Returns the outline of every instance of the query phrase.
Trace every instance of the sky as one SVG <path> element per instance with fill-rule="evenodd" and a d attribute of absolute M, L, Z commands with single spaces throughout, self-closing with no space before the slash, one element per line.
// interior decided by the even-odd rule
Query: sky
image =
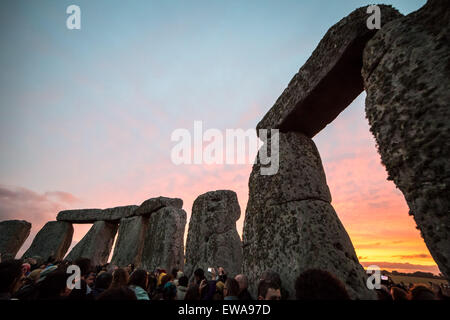
<path fill-rule="evenodd" d="M 32 223 L 32 231 L 18 255 L 24 252 L 45 222 L 55 219 L 59 210 L 81 208 L 103 208 L 140 203 L 149 198 L 162 195 L 182 198 L 189 219 L 193 202 L 197 196 L 210 190 L 229 189 L 237 192 L 242 214 L 237 223 L 238 232 L 242 234 L 251 165 L 174 165 L 169 157 L 174 144 L 170 138 L 172 132 L 180 127 L 193 131 L 194 120 L 202 121 L 205 129 L 254 128 L 273 104 L 331 26 L 357 8 L 369 4 L 363 1 L 116 1 L 18 1 L 6 0 L 0 4 L 0 167 L 0 220 L 24 219 Z M 375 263 L 387 270 L 439 272 L 416 227 L 401 192 L 389 180 L 376 149 L 364 111 L 365 94 L 363 93 L 313 140 L 320 151 L 332 197 L 332 203 L 351 238 L 361 262 L 365 266 Z M 81 9 L 81 30 L 69 30 L 66 26 L 66 7 L 76 3 Z M 425 1 L 400 0 L 387 2 L 404 14 L 417 10 Z M 72 247 L 82 238 L 90 225 L 76 225 Z"/>

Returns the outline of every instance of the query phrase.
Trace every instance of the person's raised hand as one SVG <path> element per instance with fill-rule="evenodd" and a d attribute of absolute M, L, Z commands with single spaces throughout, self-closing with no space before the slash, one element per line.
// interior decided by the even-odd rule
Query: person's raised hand
<path fill-rule="evenodd" d="M 207 282 L 206 279 L 203 279 L 200 283 L 199 288 L 199 292 L 201 296 L 201 293 L 204 287 L 205 288 L 207 286 Z"/>

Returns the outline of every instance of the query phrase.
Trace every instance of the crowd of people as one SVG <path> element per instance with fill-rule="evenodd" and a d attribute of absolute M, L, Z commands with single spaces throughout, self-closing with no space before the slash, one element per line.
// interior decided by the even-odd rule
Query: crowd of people
<path fill-rule="evenodd" d="M 257 296 L 253 297 L 249 291 L 248 279 L 243 273 L 232 277 L 228 276 L 226 270 L 220 267 L 216 271 L 213 267 L 206 272 L 202 269 L 196 269 L 190 280 L 181 270 L 175 269 L 168 271 L 158 267 L 153 273 L 142 269 L 137 269 L 131 264 L 124 268 L 115 267 L 109 264 L 92 268 L 90 259 L 82 258 L 70 263 L 66 261 L 58 262 L 50 261 L 38 265 L 34 259 L 20 260 L 11 260 L 0 263 L 0 300 L 83 300 L 183 300 L 187 301 L 204 300 L 282 300 L 286 299 L 309 300 L 348 300 L 350 297 L 344 284 L 331 273 L 323 270 L 311 269 L 300 274 L 295 282 L 295 297 L 289 297 L 288 292 L 284 290 L 279 274 L 270 270 L 263 272 L 257 285 Z M 442 287 L 433 288 L 423 284 L 408 286 L 391 284 L 383 286 L 377 290 L 379 300 L 435 300 L 450 299 L 444 293 Z M 69 267 L 74 265 L 79 269 L 79 277 L 71 278 L 72 273 Z"/>

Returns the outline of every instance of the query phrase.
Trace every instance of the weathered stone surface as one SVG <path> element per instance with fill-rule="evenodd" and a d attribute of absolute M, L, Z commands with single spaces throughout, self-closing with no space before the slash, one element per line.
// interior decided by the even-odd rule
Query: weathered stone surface
<path fill-rule="evenodd" d="M 130 205 L 128 206 L 121 206 L 112 208 L 104 209 L 85 209 L 65 210 L 58 213 L 57 218 L 58 221 L 65 221 L 75 223 L 93 223 L 97 221 L 114 221 L 116 222 L 125 217 L 132 216 L 134 211 L 139 207 L 135 205 Z"/>
<path fill-rule="evenodd" d="M 403 193 L 413 216 L 430 252 L 443 274 L 450 280 L 450 106 L 450 1 L 433 0 L 414 13 L 385 25 L 367 45 L 364 54 L 364 67 L 362 72 L 367 93 L 366 104 L 366 113 L 383 163 L 386 167 L 389 177 Z"/>
<path fill-rule="evenodd" d="M 241 272 L 242 256 L 242 248 L 241 241 L 236 229 L 236 222 L 239 218 L 241 212 L 236 193 L 229 190 L 219 190 L 205 193 L 201 195 L 194 201 L 189 226 L 186 248 L 186 262 L 185 273 L 189 278 L 197 268 L 201 268 L 206 271 L 208 267 L 223 267 L 229 275 L 233 276 Z"/>
<path fill-rule="evenodd" d="M 111 208 L 109 208 L 102 210 L 102 220 L 107 221 L 116 221 L 121 219 L 125 217 L 130 217 L 128 216 L 133 215 L 134 211 L 139 207 L 136 205 L 130 205 L 126 206 L 122 206 Z"/>
<path fill-rule="evenodd" d="M 92 265 L 98 265 L 105 264 L 108 259 L 118 227 L 117 223 L 101 221 L 96 221 L 86 235 L 75 246 L 66 257 L 66 260 L 73 261 L 79 258 L 90 258 Z"/>
<path fill-rule="evenodd" d="M 255 295 L 259 277 L 265 270 L 272 269 L 280 274 L 284 288 L 288 291 L 291 298 L 295 296 L 294 283 L 301 272 L 311 268 L 317 268 L 330 271 L 343 282 L 352 298 L 367 299 L 375 298 L 374 292 L 368 290 L 365 283 L 366 275 L 356 256 L 352 243 L 330 203 L 329 193 L 319 155 L 312 140 L 299 132 L 280 133 L 279 140 L 280 166 L 277 174 L 272 176 L 260 175 L 260 164 L 255 164 L 249 180 L 249 197 L 244 224 L 243 245 L 243 273 L 249 277 L 250 288 Z M 307 183 L 314 187 L 308 188 Z M 295 197 L 296 192 L 301 196 Z"/>
<path fill-rule="evenodd" d="M 164 207 L 172 207 L 182 209 L 183 203 L 182 199 L 176 198 L 171 198 L 159 196 L 161 197 L 151 198 L 145 201 L 134 211 L 132 215 L 136 216 L 143 215 L 149 215 L 154 212 L 155 212 Z"/>
<path fill-rule="evenodd" d="M 299 131 L 311 138 L 337 117 L 339 113 L 349 105 L 363 90 L 363 81 L 361 75 L 363 49 L 367 42 L 377 31 L 367 29 L 366 22 L 370 15 L 366 13 L 367 7 L 363 7 L 356 10 L 329 29 L 310 57 L 295 76 L 273 106 L 258 125 L 256 129 L 272 129 L 277 128 L 283 131 Z M 392 20 L 402 16 L 398 11 L 389 6 L 379 5 L 381 12 L 381 20 L 383 25 Z"/>
<path fill-rule="evenodd" d="M 302 134 L 290 133 L 290 134 L 279 134 L 279 171 L 284 174 L 264 175 L 253 173 L 251 176 L 250 184 L 259 185 L 254 196 L 259 202 L 269 206 L 273 204 L 279 204 L 291 201 L 296 201 L 312 199 L 316 199 L 331 202 L 331 195 L 327 183 L 320 156 L 316 146 L 311 139 Z"/>
<path fill-rule="evenodd" d="M 63 221 L 75 223 L 93 223 L 97 221 L 99 221 L 99 217 L 101 219 L 102 209 L 76 209 L 72 210 L 68 210 L 60 211 L 57 216 L 57 221 Z"/>
<path fill-rule="evenodd" d="M 184 236 L 186 221 L 186 212 L 182 209 L 174 207 L 164 207 L 152 213 L 149 219 L 149 223 L 144 245 L 141 264 L 143 268 L 149 271 L 161 267 L 169 271 L 173 268 L 183 269 L 184 265 Z"/>
<path fill-rule="evenodd" d="M 9 259 L 14 259 L 17 253 L 29 235 L 31 228 L 31 223 L 23 220 L 8 220 L 0 222 L 0 252 L 2 260 Z"/>
<path fill-rule="evenodd" d="M 36 235 L 29 249 L 24 254 L 22 258 L 35 257 L 37 256 L 46 261 L 51 257 L 57 260 L 62 260 L 71 244 L 74 230 L 71 223 L 62 221 L 51 221 L 46 223 L 42 229 Z"/>
<path fill-rule="evenodd" d="M 114 265 L 121 267 L 127 266 L 128 264 L 132 263 L 138 268 L 141 264 L 142 254 L 147 233 L 149 220 L 149 217 L 143 216 L 134 216 L 136 217 L 125 218 L 121 219 L 117 238 L 111 263 Z"/>

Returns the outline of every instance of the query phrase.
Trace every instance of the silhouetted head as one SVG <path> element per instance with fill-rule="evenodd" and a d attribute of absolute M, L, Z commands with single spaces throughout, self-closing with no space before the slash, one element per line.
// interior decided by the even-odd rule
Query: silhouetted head
<path fill-rule="evenodd" d="M 189 301 L 200 300 L 199 285 L 195 283 L 194 283 L 190 285 L 189 284 L 184 300 Z"/>
<path fill-rule="evenodd" d="M 135 268 L 135 265 L 131 263 L 130 264 L 129 263 L 125 269 L 129 274 L 130 275 L 134 272 Z"/>
<path fill-rule="evenodd" d="M 163 290 L 163 299 L 166 300 L 175 300 L 177 292 L 176 286 L 171 282 L 168 282 L 164 285 Z"/>
<path fill-rule="evenodd" d="M 198 283 L 205 278 L 204 271 L 203 269 L 199 268 L 195 270 L 194 275 L 196 282 L 198 282 Z"/>
<path fill-rule="evenodd" d="M 238 282 L 234 279 L 232 278 L 228 278 L 225 282 L 223 290 L 223 293 L 224 297 L 234 296 L 236 297 L 238 296 L 240 291 Z"/>
<path fill-rule="evenodd" d="M 282 282 L 281 284 L 281 279 L 280 275 L 276 272 L 272 270 L 267 270 L 263 272 L 260 278 L 260 281 L 267 281 L 272 283 L 276 283 L 281 289 Z"/>
<path fill-rule="evenodd" d="M 406 291 L 398 287 L 393 286 L 390 290 L 391 295 L 394 301 L 408 300 L 408 295 Z"/>
<path fill-rule="evenodd" d="M 82 277 L 86 277 L 91 273 L 92 269 L 91 260 L 87 258 L 80 258 L 76 260 L 72 263 L 80 268 L 81 276 Z"/>
<path fill-rule="evenodd" d="M 183 276 L 179 278 L 178 282 L 179 286 L 182 286 L 187 287 L 188 285 L 188 278 L 185 276 Z"/>
<path fill-rule="evenodd" d="M 171 275 L 165 274 L 167 275 L 164 275 L 161 279 L 161 281 L 160 286 L 162 287 L 166 286 L 164 285 L 171 281 L 172 278 Z"/>
<path fill-rule="evenodd" d="M 296 294 L 296 298 L 299 300 L 349 300 L 350 298 L 346 289 L 343 283 L 333 275 L 327 271 L 315 269 L 311 269 L 302 273 L 297 279 L 295 284 Z"/>
<path fill-rule="evenodd" d="M 125 286 L 120 286 L 122 287 L 116 287 L 108 289 L 101 293 L 97 299 L 98 300 L 137 300 L 137 298 L 134 291 L 129 288 Z"/>
<path fill-rule="evenodd" d="M 272 282 L 267 280 L 263 280 L 259 282 L 258 289 L 258 300 L 281 300 L 281 289 L 278 283 L 276 282 Z"/>
<path fill-rule="evenodd" d="M 137 269 L 139 270 L 135 270 L 131 275 L 129 281 L 129 285 L 139 286 L 140 287 L 145 290 L 147 289 L 148 285 L 148 275 L 146 271 L 145 270 Z"/>
<path fill-rule="evenodd" d="M 100 289 L 108 289 L 110 286 L 112 282 L 113 277 L 111 273 L 105 272 L 104 272 L 97 276 L 95 283 L 95 288 Z"/>
<path fill-rule="evenodd" d="M 151 294 L 154 291 L 157 286 L 157 280 L 154 275 L 150 274 L 148 278 L 148 290 Z"/>
<path fill-rule="evenodd" d="M 383 301 L 393 301 L 393 298 L 389 290 L 388 289 L 385 285 L 381 285 L 380 289 L 376 289 L 376 293 L 377 293 L 378 300 Z"/>
<path fill-rule="evenodd" d="M 430 288 L 425 285 L 421 284 L 415 284 L 410 290 L 409 296 L 410 300 L 436 300 L 436 297 L 434 293 Z"/>
<path fill-rule="evenodd" d="M 59 299 L 63 297 L 67 296 L 72 292 L 67 286 L 67 280 L 70 275 L 64 270 L 56 269 L 58 270 L 53 271 L 47 275 L 43 281 L 39 283 L 37 288 L 38 292 L 37 299 L 40 300 L 52 300 Z"/>
<path fill-rule="evenodd" d="M 119 268 L 115 270 L 114 269 L 112 282 L 111 284 L 111 288 L 117 288 L 123 286 L 127 286 L 128 284 L 129 279 L 129 275 L 127 271 L 126 270 L 122 268 Z"/>
<path fill-rule="evenodd" d="M 248 288 L 248 277 L 243 274 L 239 274 L 235 276 L 235 280 L 238 282 L 239 286 L 240 292 Z"/>
<path fill-rule="evenodd" d="M 178 270 L 177 268 L 173 268 L 171 271 L 171 276 L 172 274 L 173 279 L 177 279 Z"/>
<path fill-rule="evenodd" d="M 22 272 L 22 260 L 7 260 L 7 261 L 0 263 L 0 293 L 8 293 L 12 295 L 14 293 L 21 287 L 24 276 Z"/>

